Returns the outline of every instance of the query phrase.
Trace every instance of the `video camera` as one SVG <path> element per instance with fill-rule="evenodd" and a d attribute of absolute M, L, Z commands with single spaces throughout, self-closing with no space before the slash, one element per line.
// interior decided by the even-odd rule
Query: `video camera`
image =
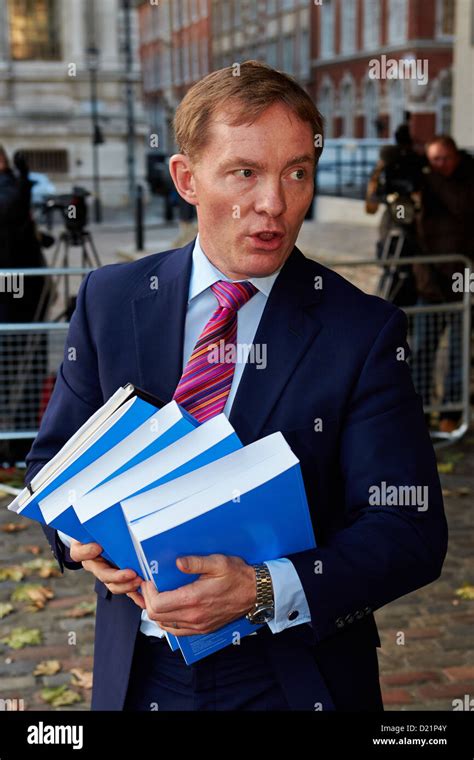
<path fill-rule="evenodd" d="M 43 210 L 46 216 L 50 216 L 53 211 L 57 209 L 61 212 L 66 230 L 74 237 L 80 237 L 83 233 L 87 224 L 88 216 L 88 209 L 86 199 L 91 194 L 84 187 L 74 186 L 71 193 L 63 194 L 52 196 L 45 201 L 43 205 Z"/>

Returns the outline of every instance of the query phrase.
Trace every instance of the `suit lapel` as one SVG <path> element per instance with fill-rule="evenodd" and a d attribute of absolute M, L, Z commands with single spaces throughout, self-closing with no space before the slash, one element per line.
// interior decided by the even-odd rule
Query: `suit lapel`
<path fill-rule="evenodd" d="M 314 308 L 320 299 L 321 290 L 315 288 L 313 263 L 308 261 L 296 247 L 283 267 L 272 288 L 254 339 L 254 344 L 266 346 L 267 366 L 259 369 L 257 363 L 246 363 L 231 410 L 229 420 L 245 444 L 257 439 L 273 408 L 295 369 L 321 328 L 322 324 Z"/>
<path fill-rule="evenodd" d="M 159 257 L 154 269 L 147 274 L 150 278 L 156 275 L 157 287 L 132 301 L 132 317 L 135 336 L 139 374 L 139 380 L 141 387 L 166 401 L 170 401 L 180 378 L 182 373 L 182 356 L 184 333 L 192 260 L 193 240 L 186 246 L 173 252 L 161 261 Z"/>
<path fill-rule="evenodd" d="M 320 330 L 322 325 L 315 308 L 322 292 L 314 287 L 314 267 L 296 247 L 283 267 L 272 288 L 253 342 L 266 347 L 267 367 L 259 369 L 257 363 L 246 363 L 230 413 L 229 420 L 245 444 L 257 438 L 285 386 L 308 348 Z M 194 241 L 159 260 L 148 273 L 149 278 L 156 274 L 158 281 L 158 288 L 132 300 L 132 317 L 135 336 L 140 386 L 167 402 L 171 400 L 182 373 L 182 354 Z"/>

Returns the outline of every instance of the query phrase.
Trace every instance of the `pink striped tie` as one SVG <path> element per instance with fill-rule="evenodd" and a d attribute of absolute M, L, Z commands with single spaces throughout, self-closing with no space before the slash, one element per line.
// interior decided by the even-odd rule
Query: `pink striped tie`
<path fill-rule="evenodd" d="M 230 282 L 220 280 L 210 287 L 220 304 L 207 323 L 195 346 L 176 389 L 173 398 L 195 417 L 198 421 L 203 422 L 221 412 L 225 405 L 232 383 L 235 367 L 235 350 L 229 350 L 228 345 L 236 348 L 237 328 L 237 311 L 257 292 L 257 288 L 250 282 Z"/>

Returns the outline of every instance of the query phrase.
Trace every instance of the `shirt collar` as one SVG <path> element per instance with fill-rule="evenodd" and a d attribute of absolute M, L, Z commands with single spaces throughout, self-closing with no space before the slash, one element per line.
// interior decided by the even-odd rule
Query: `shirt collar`
<path fill-rule="evenodd" d="M 209 288 L 213 284 L 219 280 L 224 280 L 229 281 L 228 277 L 212 264 L 205 254 L 200 244 L 199 234 L 197 234 L 192 256 L 192 269 L 190 281 L 188 301 L 190 301 L 197 296 Z M 267 298 L 280 271 L 279 269 L 275 272 L 265 277 L 253 277 L 248 280 Z"/>

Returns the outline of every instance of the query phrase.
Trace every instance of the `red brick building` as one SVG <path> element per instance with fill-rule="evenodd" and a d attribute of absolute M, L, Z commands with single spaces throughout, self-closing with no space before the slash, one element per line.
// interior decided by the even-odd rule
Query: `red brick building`
<path fill-rule="evenodd" d="M 177 106 L 188 89 L 197 81 L 211 71 L 211 39 L 208 0 L 144 0 L 138 3 L 140 44 L 139 49 L 143 75 L 142 90 L 144 106 L 147 113 L 151 135 L 158 135 L 160 152 L 168 153 L 172 152 L 174 143 L 172 129 L 172 120 Z"/>
<path fill-rule="evenodd" d="M 312 60 L 311 93 L 326 119 L 327 137 L 389 137 L 404 118 L 404 112 L 410 112 L 412 132 L 417 140 L 424 141 L 436 132 L 449 132 L 451 128 L 451 105 L 453 42 L 455 0 L 321 0 L 313 5 L 312 30 Z"/>

